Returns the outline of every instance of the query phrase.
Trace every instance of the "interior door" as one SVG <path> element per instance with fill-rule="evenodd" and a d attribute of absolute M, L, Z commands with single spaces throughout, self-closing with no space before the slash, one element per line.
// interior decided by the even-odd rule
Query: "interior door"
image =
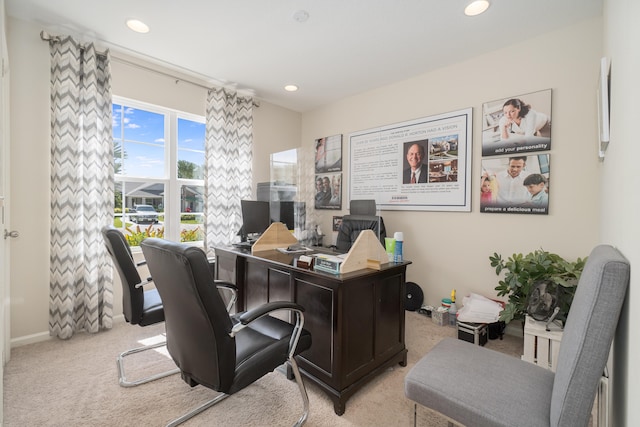
<path fill-rule="evenodd" d="M 9 157 L 9 77 L 8 58 L 6 41 L 5 8 L 4 0 L 0 0 L 0 21 L 2 29 L 0 33 L 0 234 L 4 237 L 4 231 L 8 227 L 9 181 Z M 3 237 L 0 241 L 0 349 L 2 358 L 0 362 L 0 401 L 3 401 L 3 376 L 4 364 L 9 360 L 10 336 L 9 310 L 7 306 L 9 295 L 9 247 L 8 240 Z M 0 406 L 0 421 L 3 416 L 2 406 Z"/>

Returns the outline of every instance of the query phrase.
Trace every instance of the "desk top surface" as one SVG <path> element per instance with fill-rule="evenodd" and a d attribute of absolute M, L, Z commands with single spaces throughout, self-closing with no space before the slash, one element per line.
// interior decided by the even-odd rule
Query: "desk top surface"
<path fill-rule="evenodd" d="M 257 252 L 252 254 L 250 249 L 239 248 L 231 246 L 215 247 L 216 254 L 220 251 L 242 256 L 266 261 L 282 265 L 313 274 L 328 277 L 343 279 L 370 274 L 377 274 L 378 270 L 366 268 L 352 272 L 343 274 L 334 274 L 322 272 L 311 269 L 297 267 L 297 259 L 302 255 L 312 256 L 317 254 L 340 255 L 340 253 L 324 247 L 311 247 L 312 251 L 305 253 L 283 253 L 275 249 Z M 390 263 L 382 264 L 380 271 L 390 270 L 396 268 L 404 268 L 413 262 L 405 260 L 403 263 Z"/>

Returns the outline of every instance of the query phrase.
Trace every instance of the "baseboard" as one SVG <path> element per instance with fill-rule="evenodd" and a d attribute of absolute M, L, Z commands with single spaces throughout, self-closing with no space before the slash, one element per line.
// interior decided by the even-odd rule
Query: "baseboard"
<path fill-rule="evenodd" d="M 14 338 L 11 338 L 10 343 L 10 348 L 16 348 L 22 346 L 39 342 L 43 342 L 54 338 L 50 336 L 48 331 L 46 331 Z M 113 317 L 113 324 L 125 323 L 124 315 L 120 314 Z"/>
<path fill-rule="evenodd" d="M 10 345 L 12 349 L 18 347 L 39 342 L 46 341 L 52 339 L 48 332 L 42 332 L 40 333 L 32 334 L 16 338 L 12 338 L 10 341 Z"/>
<path fill-rule="evenodd" d="M 512 321 L 507 324 L 505 330 L 505 334 L 513 336 L 522 337 L 524 337 L 523 325 L 521 321 Z"/>

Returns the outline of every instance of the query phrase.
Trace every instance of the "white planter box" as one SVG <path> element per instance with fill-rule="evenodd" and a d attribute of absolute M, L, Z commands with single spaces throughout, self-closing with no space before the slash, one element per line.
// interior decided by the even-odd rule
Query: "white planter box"
<path fill-rule="evenodd" d="M 524 354 L 521 359 L 555 372 L 557 365 L 557 360 L 563 331 L 557 325 L 551 324 L 550 327 L 551 331 L 546 331 L 546 322 L 536 321 L 528 316 L 526 316 L 524 326 Z"/>

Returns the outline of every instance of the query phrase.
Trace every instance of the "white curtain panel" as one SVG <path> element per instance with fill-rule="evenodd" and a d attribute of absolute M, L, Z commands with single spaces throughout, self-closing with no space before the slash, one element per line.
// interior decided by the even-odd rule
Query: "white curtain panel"
<path fill-rule="evenodd" d="M 253 99 L 249 97 L 242 97 L 233 92 L 220 88 L 214 88 L 209 91 L 207 100 L 206 119 L 205 210 L 205 247 L 208 254 L 213 256 L 213 248 L 233 241 L 242 224 L 240 206 L 240 200 L 251 198 L 252 184 Z"/>
<path fill-rule="evenodd" d="M 51 155 L 51 225 L 49 334 L 66 340 L 77 331 L 97 332 L 112 326 L 113 301 L 112 265 L 101 234 L 101 228 L 114 222 L 112 121 L 111 114 L 111 79 L 108 53 L 98 53 L 92 44 L 82 45 L 70 37 L 64 37 L 50 42 L 51 64 L 51 110 L 52 114 Z"/>

